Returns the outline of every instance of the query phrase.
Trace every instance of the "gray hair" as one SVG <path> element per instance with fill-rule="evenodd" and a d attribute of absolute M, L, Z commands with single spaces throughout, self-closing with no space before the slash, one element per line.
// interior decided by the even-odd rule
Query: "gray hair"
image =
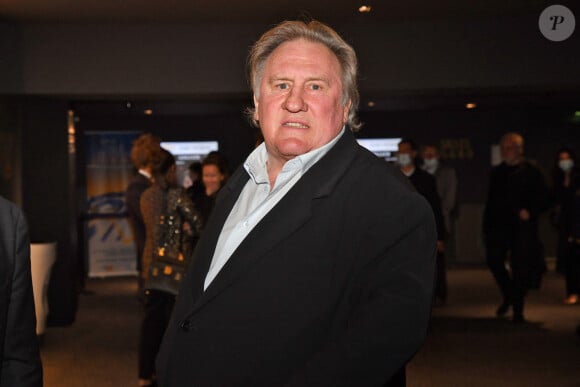
<path fill-rule="evenodd" d="M 335 30 L 318 21 L 314 20 L 309 22 L 297 21 L 284 21 L 263 34 L 251 49 L 248 58 L 249 78 L 254 95 L 258 98 L 260 85 L 262 78 L 265 63 L 274 50 L 283 43 L 299 39 L 305 39 L 309 41 L 323 44 L 331 50 L 338 59 L 341 69 L 341 77 L 343 93 L 342 98 L 342 104 L 346 105 L 350 99 L 351 104 L 348 114 L 348 124 L 352 131 L 362 127 L 356 113 L 359 105 L 360 98 L 357 86 L 357 58 L 354 49 L 341 38 Z M 254 118 L 255 106 L 246 110 L 247 115 L 253 125 L 259 126 Z"/>

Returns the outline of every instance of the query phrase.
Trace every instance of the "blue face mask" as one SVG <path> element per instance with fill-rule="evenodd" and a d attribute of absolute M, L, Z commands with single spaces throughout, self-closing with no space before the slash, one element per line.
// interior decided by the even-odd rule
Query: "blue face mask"
<path fill-rule="evenodd" d="M 574 166 L 574 163 L 572 159 L 565 159 L 563 160 L 559 160 L 558 164 L 561 170 L 565 172 L 569 172 Z"/>

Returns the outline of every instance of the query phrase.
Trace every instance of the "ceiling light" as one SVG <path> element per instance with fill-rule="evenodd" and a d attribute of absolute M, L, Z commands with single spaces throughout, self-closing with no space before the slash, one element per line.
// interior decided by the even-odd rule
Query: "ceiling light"
<path fill-rule="evenodd" d="M 145 115 L 151 115 L 153 114 L 153 110 L 151 109 L 145 109 L 144 112 Z"/>
<path fill-rule="evenodd" d="M 475 103 L 468 103 L 464 106 L 468 109 L 473 109 L 477 107 L 477 104 Z"/>
<path fill-rule="evenodd" d="M 375 106 L 375 102 L 373 101 L 369 101 L 367 104 L 368 107 L 373 107 Z"/>
<path fill-rule="evenodd" d="M 369 13 L 371 10 L 371 6 L 365 5 L 363 5 L 359 7 L 358 11 L 361 13 Z"/>

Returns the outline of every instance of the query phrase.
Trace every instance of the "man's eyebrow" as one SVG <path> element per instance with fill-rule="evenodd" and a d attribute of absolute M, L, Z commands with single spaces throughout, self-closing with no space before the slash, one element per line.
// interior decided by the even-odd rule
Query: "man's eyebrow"
<path fill-rule="evenodd" d="M 291 80 L 287 77 L 283 76 L 272 76 L 268 78 L 269 83 L 270 82 L 281 81 L 289 81 Z"/>
<path fill-rule="evenodd" d="M 306 79 L 306 82 L 322 82 L 330 84 L 330 79 L 329 77 L 321 76 L 316 76 L 314 77 L 310 77 Z M 292 82 L 294 81 L 290 78 L 286 76 L 272 76 L 268 78 L 269 83 L 270 82 L 281 81 L 288 81 Z"/>
<path fill-rule="evenodd" d="M 328 84 L 330 83 L 330 79 L 327 77 L 322 76 L 320 77 L 313 77 L 307 78 L 306 82 L 323 82 Z"/>

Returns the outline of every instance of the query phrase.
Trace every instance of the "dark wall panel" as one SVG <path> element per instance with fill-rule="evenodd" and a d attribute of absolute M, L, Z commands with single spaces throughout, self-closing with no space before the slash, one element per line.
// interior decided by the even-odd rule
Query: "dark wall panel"
<path fill-rule="evenodd" d="M 53 267 L 48 294 L 50 309 L 47 325 L 65 325 L 74 322 L 77 303 L 77 287 L 78 279 L 77 270 L 75 200 L 71 186 L 71 173 L 69 162 L 67 123 L 67 103 L 61 100 L 38 98 L 23 101 L 22 140 L 23 152 L 22 169 L 23 191 L 23 207 L 28 220 L 32 242 L 56 241 L 58 245 L 57 250 L 57 261 Z"/>

